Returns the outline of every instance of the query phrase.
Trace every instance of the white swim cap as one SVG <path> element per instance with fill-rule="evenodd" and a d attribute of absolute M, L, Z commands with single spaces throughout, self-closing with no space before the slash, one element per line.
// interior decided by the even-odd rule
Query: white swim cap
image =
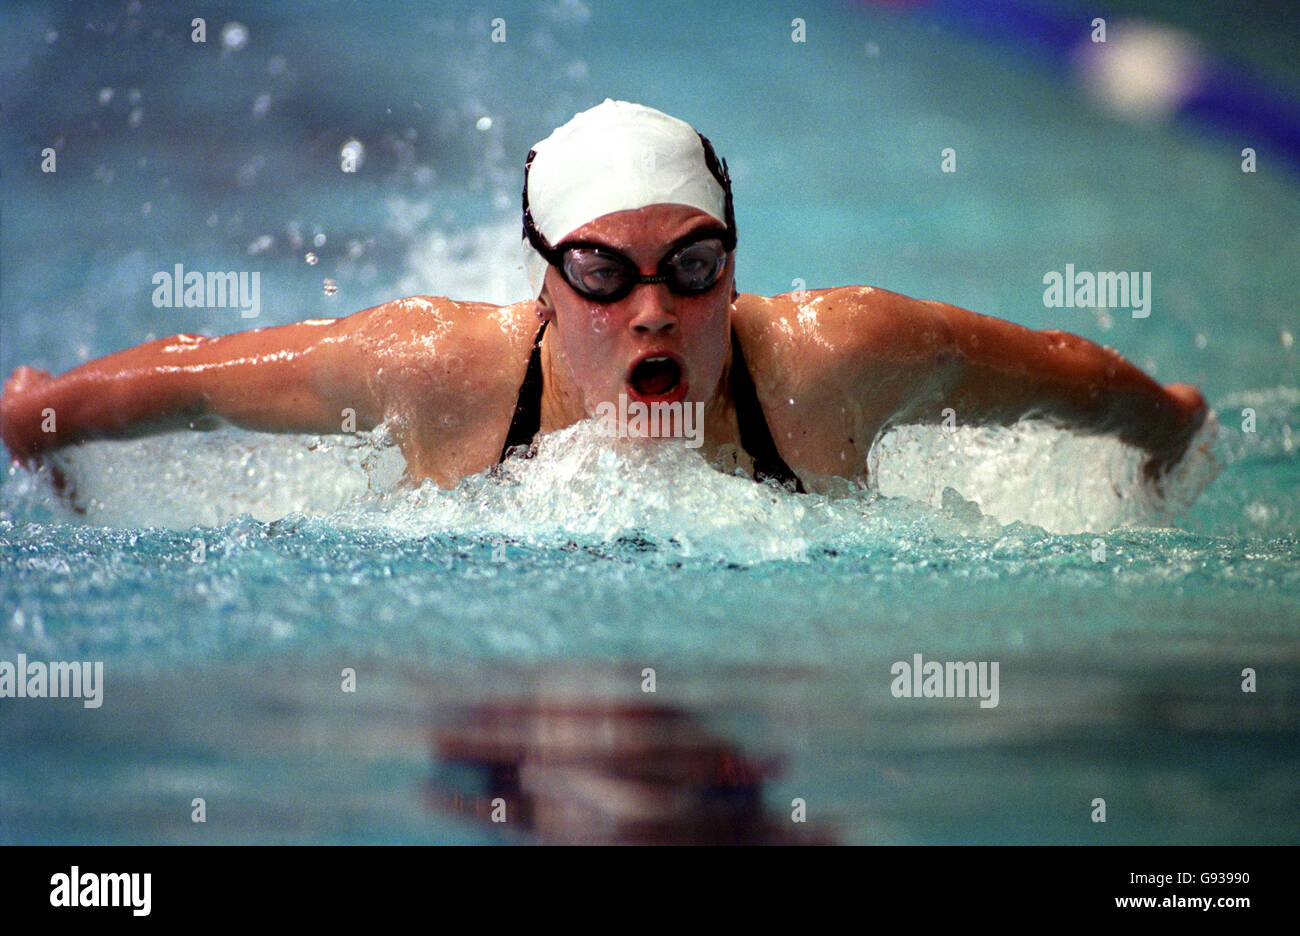
<path fill-rule="evenodd" d="M 529 234 L 530 223 L 545 247 L 553 246 L 578 227 L 606 214 L 658 204 L 682 204 L 702 210 L 734 230 L 729 178 L 706 139 L 687 123 L 650 107 L 607 98 L 602 104 L 578 114 L 533 148 L 525 165 L 523 263 L 535 298 L 541 293 L 548 263 Z"/>

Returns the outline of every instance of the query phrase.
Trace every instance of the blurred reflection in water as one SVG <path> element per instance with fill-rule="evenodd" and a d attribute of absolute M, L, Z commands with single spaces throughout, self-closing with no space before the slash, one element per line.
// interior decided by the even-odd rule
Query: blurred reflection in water
<path fill-rule="evenodd" d="M 604 676 L 566 670 L 562 677 L 550 674 L 543 687 L 459 706 L 441 713 L 431 736 L 436 768 L 430 798 L 437 808 L 524 833 L 543 844 L 830 844 L 826 832 L 792 820 L 790 812 L 764 810 L 763 781 L 778 774 L 775 758 L 754 759 L 706 730 L 694 713 L 643 698 L 617 696 Z"/>

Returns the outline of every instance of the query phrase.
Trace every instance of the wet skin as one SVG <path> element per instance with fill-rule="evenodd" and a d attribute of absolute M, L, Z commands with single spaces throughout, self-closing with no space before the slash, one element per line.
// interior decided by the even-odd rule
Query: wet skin
<path fill-rule="evenodd" d="M 949 407 L 960 425 L 1009 424 L 1029 415 L 1088 432 L 1111 434 L 1146 451 L 1149 478 L 1176 462 L 1206 415 L 1204 399 L 1193 386 L 1159 385 L 1113 351 L 1065 332 L 1033 330 L 941 303 L 918 300 L 870 287 L 848 286 L 766 298 L 734 291 L 734 253 L 717 285 L 699 296 L 676 295 L 663 283 L 641 284 L 617 303 L 599 304 L 577 294 L 551 266 L 541 298 L 501 307 L 429 296 L 395 300 L 341 319 L 314 320 L 216 337 L 177 335 L 108 355 L 58 377 L 24 366 L 11 373 L 0 399 L 0 433 L 13 459 L 31 465 L 41 452 L 86 439 L 134 436 L 201 425 L 215 416 L 242 427 L 273 432 L 341 433 L 350 410 L 359 431 L 387 422 L 407 461 L 409 479 L 448 487 L 498 461 L 541 319 L 550 321 L 542 342 L 542 434 L 593 416 L 598 404 L 631 392 L 631 367 L 646 356 L 671 356 L 681 364 L 684 402 L 705 403 L 704 456 L 722 470 L 753 467 L 741 447 L 730 382 L 730 329 L 735 328 L 774 440 L 784 459 L 812 491 L 830 477 L 866 480 L 866 456 L 874 439 L 891 425 L 939 422 Z M 654 273 L 669 244 L 699 229 L 720 227 L 712 217 L 683 205 L 657 205 L 603 216 L 565 237 L 599 242 L 625 253 L 646 274 Z"/>

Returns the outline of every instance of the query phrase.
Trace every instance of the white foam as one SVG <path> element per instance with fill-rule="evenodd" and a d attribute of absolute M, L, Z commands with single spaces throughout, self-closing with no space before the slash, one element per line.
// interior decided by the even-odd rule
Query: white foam
<path fill-rule="evenodd" d="M 685 556 L 711 556 L 742 562 L 776 559 L 807 560 L 811 551 L 915 534 L 917 530 L 941 538 L 998 537 L 1015 520 L 1056 532 L 1104 531 L 1127 523 L 1156 522 L 1189 503 L 1217 470 L 1209 446 L 1218 429 L 1207 425 L 1189 457 L 1166 481 L 1168 496 L 1156 499 L 1137 479 L 1138 455 L 1112 440 L 1082 437 L 1036 425 L 946 434 L 937 429 L 903 428 L 884 437 L 871 454 L 875 491 L 849 485 L 831 495 L 798 495 L 715 470 L 679 440 L 611 440 L 594 419 L 540 438 L 535 458 L 512 460 L 443 491 L 428 481 L 419 490 L 399 484 L 404 462 L 383 431 L 355 437 L 268 436 L 232 429 L 82 445 L 60 456 L 88 522 L 116 527 L 218 525 L 244 513 L 264 522 L 295 512 L 321 516 L 342 527 L 383 528 L 401 536 L 421 537 L 434 533 L 501 538 L 545 546 L 640 539 Z M 48 489 L 21 472 L 5 486 L 5 501 L 50 507 L 66 519 L 77 519 Z"/>
<path fill-rule="evenodd" d="M 51 459 L 69 480 L 69 491 L 64 497 L 53 492 L 46 466 L 36 475 L 14 467 L 4 488 L 5 505 L 46 510 L 59 519 L 105 526 L 188 528 L 195 525 L 216 526 L 244 513 L 265 522 L 296 512 L 325 515 L 353 499 L 394 487 L 405 465 L 399 451 L 386 442 L 386 430 L 350 436 L 271 435 L 226 427 L 208 432 L 181 432 L 133 440 L 101 440 L 61 450 Z"/>
<path fill-rule="evenodd" d="M 951 488 L 1002 523 L 1023 522 L 1057 533 L 1101 531 L 1132 524 L 1161 524 L 1187 510 L 1207 484 L 1216 476 L 1221 466 L 1212 451 L 1220 433 L 1217 420 L 1211 415 L 1189 446 L 1189 454 L 1162 480 L 1160 493 L 1141 479 L 1142 452 L 1106 436 L 1085 436 L 1037 422 L 1022 422 L 1008 428 L 956 427 L 950 433 L 933 426 L 905 426 L 890 431 L 873 446 L 867 462 L 875 487 L 886 496 L 901 496 L 942 507 L 945 488 Z"/>

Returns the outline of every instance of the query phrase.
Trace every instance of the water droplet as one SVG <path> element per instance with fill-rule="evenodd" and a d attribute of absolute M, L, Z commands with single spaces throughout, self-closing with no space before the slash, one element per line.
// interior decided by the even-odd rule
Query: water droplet
<path fill-rule="evenodd" d="M 483 131 L 489 130 L 492 126 L 492 119 L 486 115 L 478 119 L 476 123 L 476 129 Z"/>
<path fill-rule="evenodd" d="M 307 252 L 305 256 L 305 260 L 308 265 L 314 265 L 318 262 L 318 258 L 315 253 L 311 252 Z"/>
<path fill-rule="evenodd" d="M 248 28 L 235 20 L 224 25 L 221 32 L 221 41 L 224 49 L 231 52 L 238 51 L 245 47 L 249 38 Z"/>
<path fill-rule="evenodd" d="M 331 278 L 325 278 L 324 281 L 323 288 L 325 295 L 332 296 L 338 292 L 338 287 L 336 281 Z"/>

